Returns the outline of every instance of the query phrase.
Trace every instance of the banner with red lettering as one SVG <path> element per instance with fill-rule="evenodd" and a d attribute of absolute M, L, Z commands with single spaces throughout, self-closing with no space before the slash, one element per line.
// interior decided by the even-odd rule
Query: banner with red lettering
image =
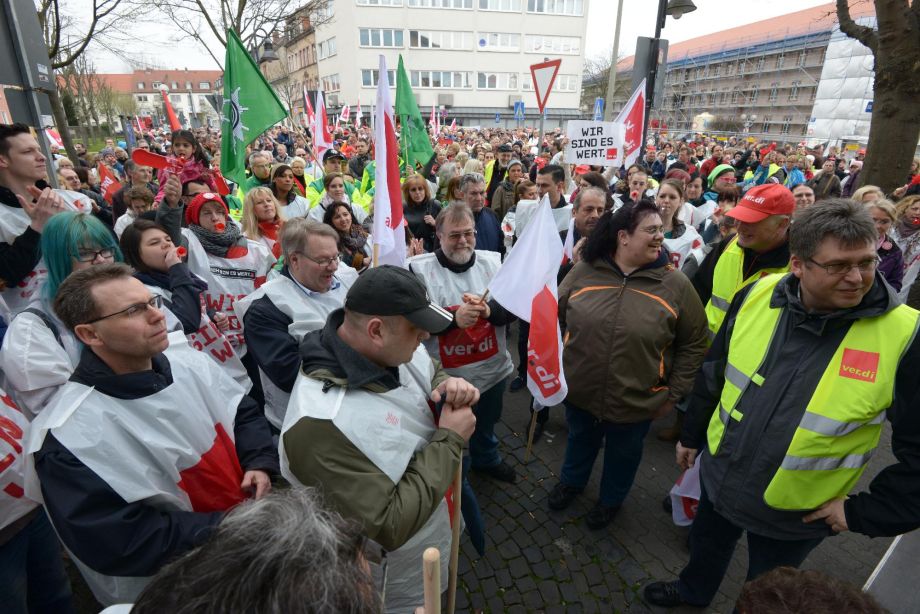
<path fill-rule="evenodd" d="M 100 182 L 100 190 L 106 202 L 111 204 L 113 196 L 122 188 L 122 184 L 117 179 L 110 169 L 104 163 L 100 162 L 98 166 L 98 171 Z"/>
<path fill-rule="evenodd" d="M 568 392 L 562 365 L 562 340 L 558 320 L 558 299 L 556 278 L 563 255 L 563 246 L 548 198 L 544 196 L 530 221 L 489 286 L 489 292 L 499 304 L 530 324 L 528 343 L 528 388 L 538 406 L 550 406 L 562 402 Z"/>

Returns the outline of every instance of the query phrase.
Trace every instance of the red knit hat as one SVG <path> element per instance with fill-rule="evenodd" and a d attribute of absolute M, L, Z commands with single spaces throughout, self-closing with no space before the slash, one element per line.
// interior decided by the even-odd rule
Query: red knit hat
<path fill-rule="evenodd" d="M 226 205 L 222 199 L 218 194 L 210 192 L 206 192 L 196 195 L 186 207 L 185 214 L 186 224 L 192 224 L 199 225 L 200 208 L 208 201 L 220 203 L 226 213 L 229 217 L 229 211 Z"/>

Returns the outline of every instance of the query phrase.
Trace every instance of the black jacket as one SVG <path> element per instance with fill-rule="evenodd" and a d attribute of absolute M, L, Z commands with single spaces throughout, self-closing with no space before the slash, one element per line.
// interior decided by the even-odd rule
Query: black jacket
<path fill-rule="evenodd" d="M 186 335 L 192 334 L 201 328 L 201 293 L 207 290 L 207 283 L 192 274 L 185 263 L 180 263 L 171 267 L 166 274 L 154 271 L 146 272 L 135 272 L 134 276 L 144 284 L 164 289 L 171 292 L 172 298 L 164 302 L 180 322 Z"/>
<path fill-rule="evenodd" d="M 427 224 L 424 220 L 425 215 L 430 215 L 436 219 L 442 208 L 441 203 L 434 199 L 428 199 L 426 202 L 418 206 L 403 203 L 403 214 L 408 227 L 414 238 L 422 240 L 424 248 L 426 252 L 431 252 L 436 249 L 438 244 L 434 227 Z"/>
<path fill-rule="evenodd" d="M 778 539 L 808 539 L 829 535 L 829 528 L 824 522 L 802 523 L 805 512 L 778 511 L 767 506 L 762 499 L 767 486 L 782 462 L 797 427 L 821 377 L 854 320 L 877 317 L 899 305 L 893 290 L 878 279 L 857 307 L 828 314 L 807 313 L 799 298 L 799 280 L 789 273 L 777 286 L 771 298 L 771 307 L 783 310 L 764 362 L 758 371 L 765 379 L 762 386 L 749 386 L 740 400 L 746 408 L 744 419 L 727 430 L 715 457 L 703 451 L 701 471 L 702 484 L 718 512 L 734 524 L 756 534 Z M 892 425 L 892 449 L 898 462 L 882 470 L 870 484 L 869 491 L 853 495 L 844 503 L 848 529 L 874 537 L 900 534 L 920 527 L 920 412 L 916 412 L 920 397 L 920 378 L 916 378 L 916 365 L 920 363 L 920 339 L 914 338 L 897 367 L 893 402 L 886 414 Z M 740 307 L 751 286 L 738 292 L 696 378 L 680 439 L 683 446 L 702 450 L 707 448 L 706 430 L 721 395 L 729 347 L 736 319 Z"/>
<path fill-rule="evenodd" d="M 108 575 L 131 576 L 151 576 L 163 565 L 204 542 L 223 516 L 220 512 L 206 513 L 166 510 L 140 502 L 128 503 L 49 433 L 34 459 L 47 511 L 63 543 L 82 561 L 98 572 Z M 171 365 L 163 354 L 153 357 L 153 370 L 125 375 L 117 375 L 89 349 L 85 349 L 78 365 L 70 380 L 94 387 L 101 393 L 119 399 L 136 399 L 153 394 L 173 383 Z M 237 408 L 234 430 L 237 455 L 243 470 L 263 470 L 271 474 L 279 473 L 278 457 L 266 419 L 253 400 L 245 395 Z"/>
<path fill-rule="evenodd" d="M 731 236 L 720 241 L 706 257 L 696 271 L 691 280 L 703 304 L 706 305 L 710 299 L 712 294 L 713 280 L 716 264 L 731 240 Z M 779 268 L 789 264 L 790 256 L 788 241 L 773 250 L 760 254 L 749 249 L 743 247 L 744 257 L 744 278 L 746 279 L 759 271 L 770 268 Z"/>
<path fill-rule="evenodd" d="M 39 262 L 40 258 L 40 233 L 34 231 L 31 227 L 27 227 L 25 231 L 10 243 L 0 242 L 0 282 L 8 288 L 14 287 L 26 278 Z M 19 209 L 21 206 L 15 194 L 8 188 L 0 185 L 0 202 L 10 207 Z"/>

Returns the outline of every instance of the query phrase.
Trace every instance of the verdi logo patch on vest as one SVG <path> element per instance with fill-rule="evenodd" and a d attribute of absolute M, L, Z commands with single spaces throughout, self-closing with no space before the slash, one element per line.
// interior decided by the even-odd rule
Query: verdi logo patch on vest
<path fill-rule="evenodd" d="M 498 342 L 494 327 L 485 320 L 479 319 L 474 325 L 466 329 L 454 329 L 438 336 L 440 358 L 444 368 L 456 368 L 480 362 L 492 357 L 498 353 Z M 447 306 L 448 311 L 455 312 L 459 306 Z"/>
<path fill-rule="evenodd" d="M 842 356 L 839 376 L 874 383 L 878 372 L 879 353 L 875 352 L 868 352 L 845 348 Z"/>

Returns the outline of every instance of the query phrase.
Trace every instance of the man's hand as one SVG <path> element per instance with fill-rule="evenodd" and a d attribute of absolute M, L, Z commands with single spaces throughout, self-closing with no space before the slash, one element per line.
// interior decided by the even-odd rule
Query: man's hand
<path fill-rule="evenodd" d="M 29 186 L 28 191 L 32 199 L 27 199 L 17 194 L 20 205 L 31 221 L 30 226 L 35 232 L 41 233 L 46 222 L 54 215 L 68 209 L 66 202 L 51 188 L 40 190 L 33 186 Z"/>
<path fill-rule="evenodd" d="M 675 408 L 676 402 L 670 399 L 664 402 L 660 408 L 652 413 L 652 419 L 658 419 L 666 416 Z"/>
<path fill-rule="evenodd" d="M 815 511 L 803 517 L 803 522 L 808 523 L 823 519 L 831 528 L 836 533 L 849 531 L 845 515 L 844 506 L 845 498 L 829 500 Z"/>
<path fill-rule="evenodd" d="M 456 407 L 469 406 L 475 405 L 479 399 L 480 393 L 477 388 L 462 378 L 454 377 L 449 377 L 433 390 L 430 396 L 431 400 L 435 403 L 439 402 L 443 399 L 445 404 Z"/>
<path fill-rule="evenodd" d="M 462 295 L 462 302 L 481 306 L 484 312 L 479 316 L 484 319 L 488 319 L 491 314 L 491 310 L 487 302 L 483 301 L 483 297 L 479 295 L 467 292 Z"/>
<path fill-rule="evenodd" d="M 259 470 L 251 470 L 245 472 L 241 486 L 242 489 L 249 492 L 256 501 L 271 491 L 271 484 L 269 476 L 266 472 Z"/>
<path fill-rule="evenodd" d="M 211 319 L 212 321 L 217 327 L 220 332 L 226 332 L 229 328 L 229 318 L 225 313 L 221 312 L 216 312 Z"/>
<path fill-rule="evenodd" d="M 474 431 L 476 422 L 476 418 L 470 406 L 455 406 L 445 403 L 442 410 L 439 422 L 439 428 L 443 428 L 454 431 L 465 441 L 469 440 Z"/>
<path fill-rule="evenodd" d="M 679 441 L 676 445 L 676 462 L 681 469 L 686 470 L 694 466 L 697 453 L 697 449 L 689 448 L 684 447 Z"/>
<path fill-rule="evenodd" d="M 178 207 L 180 202 L 182 189 L 181 184 L 177 175 L 171 174 L 163 187 L 164 198 L 170 208 L 174 208 Z"/>
<path fill-rule="evenodd" d="M 576 264 L 582 260 L 582 255 L 583 249 L 586 244 L 587 237 L 582 237 L 573 247 L 573 252 L 572 263 Z"/>
<path fill-rule="evenodd" d="M 166 251 L 164 258 L 167 268 L 171 268 L 173 266 L 182 262 L 181 258 L 178 254 L 179 247 L 174 246 Z"/>
<path fill-rule="evenodd" d="M 468 328 L 474 325 L 480 317 L 487 317 L 483 314 L 489 309 L 487 305 L 480 303 L 463 302 L 456 311 L 455 315 L 455 319 L 458 327 L 462 329 Z"/>

